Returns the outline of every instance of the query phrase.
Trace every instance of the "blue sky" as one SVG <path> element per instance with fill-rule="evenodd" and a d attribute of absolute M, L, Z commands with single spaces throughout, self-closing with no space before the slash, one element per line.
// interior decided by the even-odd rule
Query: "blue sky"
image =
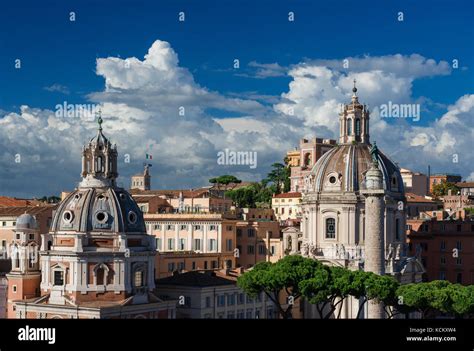
<path fill-rule="evenodd" d="M 259 179 L 265 175 L 270 164 L 282 158 L 285 150 L 304 136 L 337 137 L 331 110 L 317 110 L 326 102 L 344 102 L 336 92 L 346 92 L 351 70 L 340 70 L 333 66 L 347 57 L 360 59 L 359 78 L 370 77 L 362 85 L 399 83 L 407 92 L 399 92 L 395 86 L 380 89 L 372 95 L 360 88 L 361 99 L 374 104 L 391 99 L 422 101 L 423 118 L 419 121 L 387 121 L 388 126 L 398 122 L 397 129 L 387 129 L 385 125 L 374 126 L 378 144 L 404 166 L 424 171 L 428 163 L 434 165 L 436 170 L 460 173 L 467 177 L 473 173 L 471 156 L 465 155 L 472 124 L 467 124 L 467 134 L 458 136 L 454 125 L 450 135 L 438 133 L 446 124 L 435 124 L 454 107 L 454 116 L 468 120 L 474 115 L 469 103 L 474 84 L 473 1 L 410 1 L 406 0 L 317 2 L 313 1 L 178 1 L 20 1 L 3 1 L 0 14 L 0 118 L 12 130 L 3 136 L 0 181 L 0 193 L 22 196 L 59 192 L 77 181 L 79 158 L 76 151 L 56 153 L 52 134 L 61 132 L 65 135 L 79 125 L 57 126 L 48 119 L 56 104 L 93 102 L 110 104 L 109 113 L 116 113 L 115 126 L 109 124 L 111 136 L 121 143 L 122 151 L 137 155 L 153 152 L 157 160 L 153 170 L 161 175 L 158 187 L 187 187 L 203 185 L 206 179 L 219 173 L 235 173 L 249 179 Z M 156 79 L 166 85 L 156 88 L 130 85 L 129 77 L 118 72 L 113 58 L 125 59 L 135 57 L 140 61 L 156 41 L 164 43 L 179 57 L 179 65 L 171 64 L 172 71 L 186 70 L 183 80 Z M 200 104 L 198 97 L 193 101 L 191 117 L 165 132 L 140 136 L 138 132 L 146 124 L 150 130 L 167 130 L 169 110 L 141 105 L 146 97 L 166 105 L 161 89 L 176 83 L 176 97 L 182 84 L 189 83 L 192 90 L 207 96 L 207 102 Z M 260 140 L 258 170 L 216 168 L 213 154 L 225 147 L 250 148 Z M 331 60 L 332 91 L 321 97 L 299 95 L 305 88 L 303 66 L 321 66 L 321 60 Z M 39 173 L 47 167 L 41 179 L 25 188 L 20 180 L 11 180 L 10 154 L 32 150 L 47 166 L 32 161 L 15 174 Z M 194 155 L 178 158 L 195 160 L 193 164 L 168 165 L 176 163 L 176 155 L 168 151 L 198 128 L 202 137 L 183 147 L 183 151 L 193 149 Z M 233 131 L 232 126 L 213 123 L 215 119 L 238 119 L 233 126 L 252 120 L 266 123 L 280 131 Z M 23 127 L 29 133 L 40 127 L 49 128 L 44 134 L 19 141 L 12 136 Z M 122 183 L 139 168 L 142 161 L 136 156 L 132 165 L 121 165 Z M 75 143 L 82 144 L 94 126 L 83 123 L 81 131 L 69 136 Z M 296 117 L 291 121 L 280 117 L 287 100 L 296 105 Z M 104 78 L 115 80 L 124 90 L 109 92 Z M 425 153 L 424 164 L 406 156 L 415 150 Z M 386 63 L 380 76 L 372 76 L 378 66 L 372 62 L 379 58 Z M 142 112 L 147 120 L 135 125 L 129 114 Z M 62 180 L 51 180 L 54 167 L 64 172 Z M 308 86 L 318 88 L 327 83 L 318 79 Z M 460 163 L 452 164 L 452 153 L 460 153 Z M 295 22 L 288 22 L 288 11 L 295 12 Z M 452 59 L 459 60 L 459 69 L 451 69 Z M 185 22 L 178 22 L 179 11 L 185 12 Z M 233 69 L 234 59 L 240 59 L 240 69 Z M 147 145 L 137 146 L 131 140 L 146 141 Z M 70 11 L 75 12 L 76 22 L 69 21 Z M 21 59 L 21 69 L 15 69 L 15 59 Z M 396 20 L 400 10 L 404 16 L 403 23 Z M 390 61 L 390 55 L 401 55 L 401 59 Z M 412 55 L 418 55 L 423 59 L 416 64 Z M 30 125 L 30 114 L 39 120 Z M 412 63 L 414 74 L 407 73 Z M 169 134 L 179 129 L 182 133 L 174 135 Z M 468 94 L 469 101 L 460 100 Z M 163 54 L 164 60 L 173 59 Z"/>
<path fill-rule="evenodd" d="M 349 56 L 417 53 L 436 60 L 458 59 L 461 66 L 471 67 L 474 60 L 473 38 L 474 34 L 472 1 L 453 2 L 440 0 L 420 1 L 343 1 L 318 3 L 313 1 L 140 1 L 10 1 L 3 3 L 0 15 L 0 67 L 3 84 L 0 88 L 0 108 L 9 111 L 24 103 L 43 108 L 51 108 L 57 103 L 58 95 L 42 89 L 57 83 L 70 89 L 69 101 L 82 102 L 88 92 L 99 90 L 103 85 L 103 79 L 95 74 L 95 61 L 97 57 L 117 56 L 122 57 L 137 56 L 145 52 L 156 38 L 170 42 L 179 54 L 180 64 L 190 69 L 197 82 L 213 90 L 228 92 L 256 90 L 268 94 L 280 94 L 290 82 L 287 77 L 274 78 L 271 82 L 236 76 L 230 71 L 234 58 L 239 58 L 242 65 L 252 61 L 290 65 L 307 58 L 337 59 Z M 424 95 L 443 103 L 450 103 L 460 95 L 472 90 L 474 70 L 470 69 L 445 77 L 436 77 L 436 84 L 429 78 L 417 81 L 414 87 L 414 95 Z M 177 13 L 184 10 L 186 17 L 185 23 L 177 22 Z M 13 63 L 16 58 L 22 59 L 22 70 L 16 70 Z M 404 12 L 404 22 L 400 23 L 394 20 L 400 10 Z M 289 10 L 295 12 L 295 22 L 286 21 Z M 68 14 L 71 10 L 76 13 L 76 22 L 70 23 Z"/>

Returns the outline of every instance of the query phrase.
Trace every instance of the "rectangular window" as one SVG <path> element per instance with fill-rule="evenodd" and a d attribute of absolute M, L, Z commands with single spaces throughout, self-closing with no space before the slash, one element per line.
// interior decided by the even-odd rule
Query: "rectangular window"
<path fill-rule="evenodd" d="M 169 264 L 168 262 L 168 272 L 174 272 L 175 270 L 175 264 L 174 262 L 170 262 Z"/>
<path fill-rule="evenodd" d="M 218 262 L 216 260 L 212 260 L 214 261 L 211 261 L 211 268 L 213 269 L 217 269 L 218 267 Z"/>
<path fill-rule="evenodd" d="M 208 261 L 204 261 L 204 269 L 207 270 L 208 268 Z"/>
<path fill-rule="evenodd" d="M 217 298 L 218 303 L 218 307 L 222 307 L 225 306 L 225 295 L 218 295 Z"/>
<path fill-rule="evenodd" d="M 232 251 L 233 247 L 233 244 L 232 239 L 227 239 L 226 242 L 226 251 Z"/>
<path fill-rule="evenodd" d="M 194 225 L 194 230 L 201 230 L 201 225 Z"/>
<path fill-rule="evenodd" d="M 441 256 L 440 259 L 440 263 L 443 265 L 447 264 L 446 263 L 446 258 L 443 256 Z"/>
<path fill-rule="evenodd" d="M 247 254 L 254 254 L 254 246 L 252 245 L 248 245 L 247 248 Z"/>
<path fill-rule="evenodd" d="M 172 238 L 169 238 L 168 241 L 168 250 L 174 250 L 174 241 L 176 241 Z"/>
<path fill-rule="evenodd" d="M 238 304 L 244 304 L 245 302 L 245 294 L 243 293 L 239 293 L 238 298 Z"/>
<path fill-rule="evenodd" d="M 183 271 L 185 268 L 185 263 L 183 262 L 178 262 L 178 271 Z"/>
<path fill-rule="evenodd" d="M 194 239 L 194 250 L 200 251 L 201 249 L 201 239 Z"/>
<path fill-rule="evenodd" d="M 155 224 L 154 227 L 155 230 L 161 230 L 161 225 L 159 224 Z"/>
<path fill-rule="evenodd" d="M 233 229 L 233 227 L 228 225 L 227 228 L 226 226 L 227 231 L 232 231 Z"/>
<path fill-rule="evenodd" d="M 196 268 L 196 263 L 194 260 L 192 263 L 192 270 L 195 270 Z"/>
<path fill-rule="evenodd" d="M 216 229 L 216 225 L 210 225 L 209 228 L 210 231 L 215 231 Z"/>
<path fill-rule="evenodd" d="M 209 239 L 209 250 L 211 251 L 215 251 L 217 250 L 216 239 Z"/>
<path fill-rule="evenodd" d="M 35 235 L 33 234 L 29 234 L 29 240 L 34 240 L 35 239 Z"/>
<path fill-rule="evenodd" d="M 167 225 L 167 230 L 174 230 L 174 228 L 175 230 L 174 225 L 169 225 L 171 224 Z"/>
<path fill-rule="evenodd" d="M 271 255 L 275 255 L 275 245 L 271 245 L 270 250 Z"/>
<path fill-rule="evenodd" d="M 228 306 L 232 306 L 235 305 L 235 294 L 231 294 L 227 297 L 228 299 L 227 300 Z"/>
<path fill-rule="evenodd" d="M 161 238 L 156 238 L 155 240 L 156 244 L 156 248 L 159 252 L 161 250 L 162 244 L 162 240 Z"/>
<path fill-rule="evenodd" d="M 255 229 L 252 228 L 248 228 L 247 233 L 248 233 L 248 237 L 255 237 Z"/>
<path fill-rule="evenodd" d="M 440 243 L 440 249 L 441 251 L 445 251 L 446 249 L 446 241 L 442 240 Z"/>
<path fill-rule="evenodd" d="M 236 231 L 236 235 L 239 237 L 243 236 L 242 235 L 242 229 L 240 228 L 239 227 Z"/>
<path fill-rule="evenodd" d="M 458 257 L 457 259 L 456 257 L 456 265 L 462 265 L 462 258 Z"/>
<path fill-rule="evenodd" d="M 265 246 L 263 245 L 259 245 L 258 247 L 259 255 L 264 255 L 266 250 L 265 251 Z"/>
<path fill-rule="evenodd" d="M 206 308 L 210 308 L 211 306 L 211 297 L 207 296 L 205 299 L 205 304 Z"/>
<path fill-rule="evenodd" d="M 458 284 L 462 284 L 463 283 L 462 274 L 463 273 L 457 273 L 456 277 L 456 281 Z"/>
<path fill-rule="evenodd" d="M 6 221 L 3 221 L 2 224 L 2 226 L 6 226 Z"/>
<path fill-rule="evenodd" d="M 180 225 L 180 230 L 187 230 L 187 225 Z"/>
<path fill-rule="evenodd" d="M 461 241 L 457 241 L 456 246 L 456 247 L 460 252 L 462 249 L 462 242 Z"/>
<path fill-rule="evenodd" d="M 56 286 L 60 286 L 64 285 L 64 275 L 63 271 L 54 271 L 54 285 Z"/>
<path fill-rule="evenodd" d="M 179 241 L 179 250 L 185 250 L 186 246 L 186 239 L 184 238 L 180 238 Z"/>
<path fill-rule="evenodd" d="M 20 240 L 18 239 L 20 239 L 20 234 L 16 234 L 16 239 Z"/>

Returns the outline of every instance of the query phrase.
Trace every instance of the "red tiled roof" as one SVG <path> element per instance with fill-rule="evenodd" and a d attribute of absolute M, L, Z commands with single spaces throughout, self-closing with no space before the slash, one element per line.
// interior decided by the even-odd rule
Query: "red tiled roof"
<path fill-rule="evenodd" d="M 421 196 L 411 193 L 406 193 L 407 202 L 414 202 L 419 203 L 417 202 L 424 203 L 436 203 L 436 201 L 427 198 L 423 196 Z"/>
<path fill-rule="evenodd" d="M 301 193 L 299 192 L 286 192 L 288 193 L 283 193 L 275 195 L 273 195 L 273 198 L 297 198 L 301 197 Z"/>
<path fill-rule="evenodd" d="M 462 188 L 473 188 L 474 186 L 474 182 L 459 182 L 455 184 L 457 187 Z"/>
<path fill-rule="evenodd" d="M 14 216 L 18 217 L 22 214 L 27 213 L 33 215 L 41 214 L 41 213 L 54 210 L 55 209 L 57 205 L 44 205 L 42 206 L 16 206 L 4 207 L 0 207 L 0 216 Z"/>
<path fill-rule="evenodd" d="M 171 207 L 171 206 L 166 199 L 160 198 L 159 195 L 146 196 L 136 195 L 132 195 L 133 199 L 138 203 L 148 203 L 153 200 L 157 199 L 157 201 L 158 205 L 167 207 Z"/>
<path fill-rule="evenodd" d="M 40 201 L 32 199 L 21 199 L 3 196 L 0 196 L 0 207 L 21 206 L 29 206 L 44 205 L 44 203 Z"/>

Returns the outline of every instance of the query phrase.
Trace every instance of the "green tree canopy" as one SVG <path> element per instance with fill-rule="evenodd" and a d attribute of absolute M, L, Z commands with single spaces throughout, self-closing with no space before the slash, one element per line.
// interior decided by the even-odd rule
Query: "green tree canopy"
<path fill-rule="evenodd" d="M 319 269 L 322 265 L 320 262 L 310 259 L 295 255 L 287 256 L 275 263 L 265 262 L 261 262 L 257 264 L 250 270 L 239 277 L 237 282 L 238 286 L 251 296 L 255 296 L 263 291 L 268 297 L 277 307 L 281 316 L 286 319 L 292 318 L 292 310 L 294 303 L 301 295 L 299 282 L 304 281 L 312 277 L 315 271 Z M 286 293 L 288 297 L 288 304 L 282 304 L 280 300 L 282 291 Z"/>
<path fill-rule="evenodd" d="M 457 195 L 460 190 L 454 183 L 449 182 L 445 182 L 441 181 L 443 182 L 433 185 L 432 192 L 433 195 L 437 197 L 444 196 L 448 195 L 448 191 L 451 190 L 453 195 Z"/>

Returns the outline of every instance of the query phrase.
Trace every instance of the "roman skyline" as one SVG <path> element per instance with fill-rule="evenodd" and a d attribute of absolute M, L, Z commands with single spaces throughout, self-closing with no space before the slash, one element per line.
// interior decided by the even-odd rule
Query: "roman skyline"
<path fill-rule="evenodd" d="M 96 104 L 100 109 L 111 140 L 119 145 L 120 183 L 127 188 L 129 176 L 140 170 L 146 154 L 153 154 L 154 187 L 179 188 L 203 185 L 213 176 L 229 173 L 246 180 L 260 180 L 273 162 L 277 162 L 304 137 L 336 138 L 338 134 L 338 112 L 341 104 L 349 98 L 355 78 L 363 100 L 371 110 L 371 137 L 399 166 L 425 172 L 429 163 L 434 171 L 459 173 L 466 179 L 473 176 L 474 156 L 468 150 L 472 149 L 474 106 L 472 62 L 474 58 L 466 43 L 472 35 L 468 11 L 436 1 L 429 3 L 429 13 L 422 12 L 428 3 L 400 3 L 364 7 L 365 3 L 344 3 L 344 11 L 333 5 L 313 5 L 307 2 L 270 6 L 267 1 L 256 7 L 210 3 L 213 8 L 205 11 L 188 3 L 164 2 L 159 11 L 152 3 L 144 2 L 143 7 L 128 8 L 120 1 L 116 7 L 81 2 L 21 10 L 17 5 L 5 5 L 1 15 L 1 49 L 0 70 L 4 83 L 0 91 L 0 186 L 2 194 L 21 197 L 49 195 L 71 189 L 80 171 L 79 155 L 82 143 L 96 127 L 92 117 L 57 117 L 57 104 Z M 226 150 L 257 152 L 259 165 L 254 169 L 241 165 L 219 165 L 217 154 Z M 420 119 L 380 117 L 380 107 L 389 104 L 419 104 Z M 353 15 L 362 7 L 366 23 Z M 374 26 L 387 29 L 374 34 Z M 15 24 L 19 17 L 25 22 L 20 26 Z M 289 12 L 294 12 L 294 21 L 289 21 Z M 403 22 L 398 20 L 400 10 L 404 16 Z M 184 21 L 180 21 L 180 12 L 185 13 Z M 439 47 L 438 42 L 453 44 Z M 144 16 L 137 25 L 137 15 Z"/>

